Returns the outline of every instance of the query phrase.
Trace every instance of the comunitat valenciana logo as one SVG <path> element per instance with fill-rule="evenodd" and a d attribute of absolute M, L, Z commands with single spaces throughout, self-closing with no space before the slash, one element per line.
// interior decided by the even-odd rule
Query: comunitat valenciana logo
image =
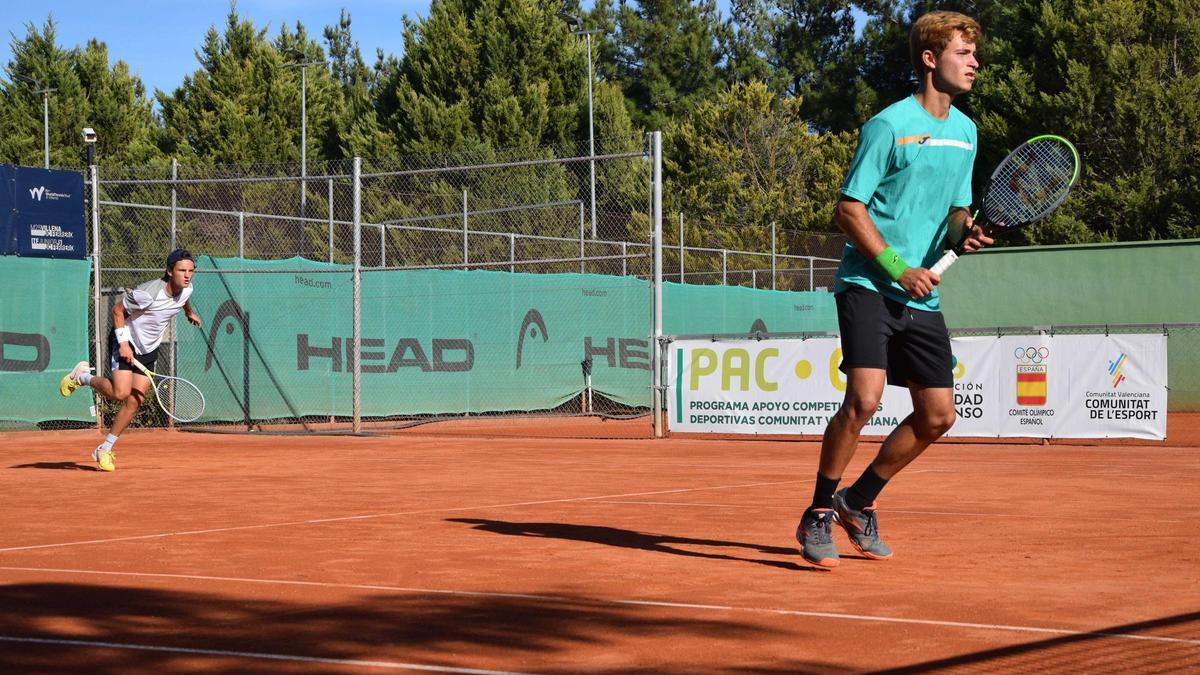
<path fill-rule="evenodd" d="M 64 199 L 71 197 L 69 194 L 53 192 L 43 185 L 38 187 L 29 189 L 31 199 L 38 201 Z"/>
<path fill-rule="evenodd" d="M 1116 358 L 1108 362 L 1108 372 L 1112 379 L 1112 388 L 1116 389 L 1126 378 L 1121 371 L 1128 359 L 1126 353 L 1120 353 Z"/>

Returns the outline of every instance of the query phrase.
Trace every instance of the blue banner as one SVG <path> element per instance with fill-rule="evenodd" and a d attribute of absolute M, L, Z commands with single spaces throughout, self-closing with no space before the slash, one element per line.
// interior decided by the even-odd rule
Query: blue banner
<path fill-rule="evenodd" d="M 14 254 L 26 257 L 73 258 L 82 259 L 88 255 L 85 229 L 83 176 L 77 172 L 49 170 L 29 167 L 0 166 L 0 179 L 4 179 L 0 199 L 0 254 Z"/>

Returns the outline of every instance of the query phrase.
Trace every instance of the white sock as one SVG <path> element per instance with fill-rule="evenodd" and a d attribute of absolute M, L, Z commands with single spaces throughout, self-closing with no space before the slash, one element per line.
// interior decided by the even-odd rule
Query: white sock
<path fill-rule="evenodd" d="M 85 372 L 78 376 L 78 382 L 80 385 L 89 386 L 94 376 L 87 372 Z"/>
<path fill-rule="evenodd" d="M 110 451 L 115 443 L 117 443 L 118 437 L 112 434 L 108 434 L 104 442 L 99 446 L 105 451 Z"/>

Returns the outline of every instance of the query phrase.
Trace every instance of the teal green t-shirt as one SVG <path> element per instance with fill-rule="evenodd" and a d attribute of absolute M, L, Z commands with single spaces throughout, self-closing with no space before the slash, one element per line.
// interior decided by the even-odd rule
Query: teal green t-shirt
<path fill-rule="evenodd" d="M 947 229 L 947 214 L 952 207 L 969 207 L 972 201 L 971 186 L 972 168 L 976 156 L 977 136 L 975 123 L 952 106 L 946 120 L 940 120 L 929 114 L 912 95 L 879 112 L 862 127 L 857 149 L 841 190 L 841 194 L 865 204 L 869 215 L 886 243 L 911 266 L 929 268 L 940 258 Z M 848 242 L 844 248 L 838 271 L 835 292 L 843 290 L 850 284 L 863 286 L 916 309 L 935 311 L 939 309 L 938 289 L 920 300 L 914 300 L 872 260 L 867 258 Z"/>

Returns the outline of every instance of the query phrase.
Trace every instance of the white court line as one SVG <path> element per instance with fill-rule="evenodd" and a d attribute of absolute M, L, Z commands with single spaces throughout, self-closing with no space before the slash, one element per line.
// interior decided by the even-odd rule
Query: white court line
<path fill-rule="evenodd" d="M 384 661 L 314 657 L 274 653 L 236 651 L 108 642 L 85 640 L 0 636 L 0 642 L 42 644 L 75 647 L 86 647 L 225 657 L 231 657 L 350 666 L 480 675 L 506 675 L 512 671 L 497 671 Z"/>
<path fill-rule="evenodd" d="M 173 579 L 196 581 L 206 581 L 395 592 L 399 593 L 531 600 L 555 603 L 652 607 L 791 616 L 852 621 L 867 623 L 884 623 L 1055 635 L 1078 637 L 1105 637 L 1117 639 L 1168 643 L 1200 646 L 1200 639 L 1191 639 L 1160 636 L 1024 626 L 936 620 L 771 608 L 749 607 L 601 597 L 596 598 L 572 596 L 434 589 L 365 584 L 357 584 L 158 573 L 146 573 L 0 566 L 0 570 L 45 573 Z"/>
<path fill-rule="evenodd" d="M 201 534 L 207 534 L 300 525 L 331 523 L 433 513 L 444 513 L 574 502 L 702 491 L 794 484 L 803 481 L 792 480 L 786 481 L 665 490 L 645 492 L 533 501 L 465 507 L 453 507 L 327 518 L 264 524 L 161 533 L 100 539 L 0 548 L 0 553 L 71 546 L 121 542 Z"/>
<path fill-rule="evenodd" d="M 804 508 L 787 505 L 764 504 L 760 505 L 649 501 L 621 500 L 620 499 L 603 500 L 599 503 L 612 504 L 645 505 L 656 506 L 680 506 L 762 510 L 766 509 L 779 510 L 785 509 L 802 514 Z M 896 514 L 915 515 L 935 515 L 940 516 L 1013 518 L 1032 519 L 1062 519 L 1062 514 L 1025 513 L 1027 514 L 929 511 L 887 508 L 882 512 L 886 515 Z M 1071 514 L 1071 520 L 1089 520 L 1145 522 L 1145 517 L 1128 518 L 1114 517 L 1102 515 L 1081 515 Z M 1154 522 L 1173 523 L 1194 522 L 1190 520 L 1173 520 L 1156 518 Z"/>

